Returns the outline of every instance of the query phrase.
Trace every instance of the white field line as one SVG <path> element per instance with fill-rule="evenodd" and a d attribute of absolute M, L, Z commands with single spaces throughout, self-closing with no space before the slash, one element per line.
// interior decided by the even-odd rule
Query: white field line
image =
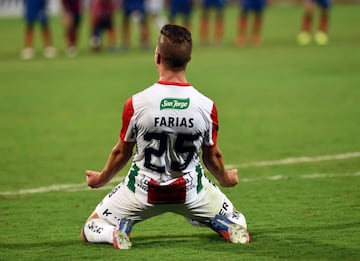
<path fill-rule="evenodd" d="M 227 165 L 227 168 L 239 168 L 258 167 L 262 167 L 278 165 L 287 165 L 292 164 L 313 162 L 324 161 L 330 161 L 347 159 L 360 157 L 360 152 L 349 152 L 349 153 L 333 155 L 328 155 L 312 157 L 305 156 L 305 157 L 292 158 L 288 158 L 279 160 L 269 161 L 264 161 L 240 164 L 241 165 Z M 77 184 L 57 184 L 48 186 L 29 189 L 23 189 L 15 191 L 10 191 L 0 192 L 0 196 L 20 195 L 51 192 L 54 191 L 66 191 L 70 192 L 77 191 L 90 190 L 85 183 Z M 360 172 L 356 172 L 354 173 L 318 173 L 301 175 L 300 178 L 305 179 L 332 178 L 337 177 L 360 176 Z M 273 175 L 275 176 L 266 177 L 244 178 L 239 181 L 242 182 L 253 182 L 265 180 L 273 181 L 276 180 L 282 180 L 290 178 L 290 176 L 278 175 Z M 125 177 L 115 177 L 111 183 L 118 183 Z M 110 189 L 114 186 L 110 184 L 101 188 L 102 189 Z"/>
<path fill-rule="evenodd" d="M 76 184 L 58 184 L 47 186 L 29 189 L 23 189 L 15 191 L 0 192 L 0 196 L 17 195 L 34 194 L 39 193 L 43 193 L 57 191 L 66 191 L 70 192 L 75 191 L 90 190 L 90 188 L 86 185 L 84 180 L 84 183 Z M 122 179 L 124 177 L 117 177 L 112 179 L 111 183 L 119 183 Z M 111 188 L 114 186 L 108 185 L 101 188 L 102 189 L 106 189 Z"/>
<path fill-rule="evenodd" d="M 352 177 L 356 177 L 360 176 L 360 172 L 357 172 L 353 173 L 321 173 L 305 174 L 298 176 L 298 178 L 303 179 L 316 179 L 333 178 Z M 248 182 L 267 181 L 271 181 L 284 180 L 292 178 L 294 178 L 293 176 L 285 175 L 275 175 L 273 176 L 262 177 L 248 178 L 240 178 L 240 182 Z"/>
<path fill-rule="evenodd" d="M 308 156 L 292 158 L 287 158 L 279 160 L 267 161 L 262 161 L 249 163 L 245 163 L 238 165 L 227 165 L 228 168 L 240 168 L 257 167 L 261 167 L 279 165 L 286 165 L 302 163 L 316 162 L 323 161 L 327 161 L 342 160 L 352 158 L 359 158 L 360 156 L 360 152 L 350 152 L 348 153 L 332 155 L 327 155 L 311 157 Z"/>

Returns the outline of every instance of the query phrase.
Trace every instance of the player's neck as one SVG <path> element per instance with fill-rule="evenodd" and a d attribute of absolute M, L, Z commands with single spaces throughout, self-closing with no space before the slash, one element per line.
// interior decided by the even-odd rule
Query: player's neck
<path fill-rule="evenodd" d="M 169 82 L 186 83 L 187 83 L 187 78 L 186 80 L 185 72 L 184 71 L 176 72 L 168 71 L 164 71 L 159 73 L 159 81 Z"/>

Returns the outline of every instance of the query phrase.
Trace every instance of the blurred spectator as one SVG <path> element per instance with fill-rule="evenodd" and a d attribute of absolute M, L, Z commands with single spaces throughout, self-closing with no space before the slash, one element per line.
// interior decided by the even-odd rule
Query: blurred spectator
<path fill-rule="evenodd" d="M 44 56 L 47 58 L 54 58 L 57 52 L 55 48 L 53 47 L 52 42 L 51 29 L 50 31 L 48 12 L 47 8 L 48 4 L 48 0 L 24 0 L 24 6 L 25 8 L 24 12 L 24 16 L 26 24 L 24 42 L 24 48 L 21 53 L 21 58 L 27 60 L 33 58 L 35 54 L 34 49 L 34 26 L 36 22 L 39 22 L 41 26 L 41 32 L 44 48 Z"/>
<path fill-rule="evenodd" d="M 78 33 L 81 20 L 82 2 L 81 0 L 62 0 L 63 14 L 63 21 L 65 29 L 65 37 L 66 45 L 65 52 L 67 56 L 72 57 L 76 56 L 77 52 Z"/>
<path fill-rule="evenodd" d="M 149 40 L 149 29 L 145 7 L 145 0 L 123 0 L 122 3 L 123 18 L 122 25 L 122 31 L 123 49 L 128 50 L 130 47 L 130 42 L 131 36 L 130 32 L 131 22 L 132 17 L 136 23 L 140 26 L 140 39 L 142 48 L 147 49 L 150 47 Z"/>
<path fill-rule="evenodd" d="M 183 23 L 181 24 L 189 30 L 191 29 L 191 15 L 193 10 L 194 2 L 193 0 L 168 0 L 169 18 L 169 22 L 172 24 L 176 24 L 176 20 L 180 15 L 183 19 Z"/>
<path fill-rule="evenodd" d="M 251 37 L 251 44 L 255 46 L 259 45 L 261 40 L 261 32 L 263 21 L 263 13 L 266 6 L 266 0 L 240 0 L 240 7 L 241 9 L 238 24 L 238 29 L 237 46 L 241 47 L 245 46 L 247 42 L 246 35 L 247 34 L 248 18 L 250 13 L 253 13 L 253 23 Z"/>
<path fill-rule="evenodd" d="M 210 14 L 213 8 L 215 12 L 214 39 L 216 44 L 221 44 L 224 32 L 224 11 L 226 3 L 226 0 L 202 0 L 201 7 L 202 11 L 201 15 L 200 30 L 200 37 L 201 43 L 205 45 L 209 43 L 209 32 Z"/>
<path fill-rule="evenodd" d="M 158 28 L 161 29 L 166 23 L 167 25 L 167 20 L 165 16 L 163 15 L 164 5 L 164 0 L 146 0 L 145 5 L 146 11 L 149 16 L 150 14 L 150 16 L 155 23 Z"/>
<path fill-rule="evenodd" d="M 103 44 L 102 32 L 107 31 L 108 40 L 107 38 L 108 46 L 109 50 L 111 51 L 115 50 L 116 46 L 116 36 L 114 26 L 114 17 L 116 9 L 116 4 L 114 0 L 92 0 L 90 8 L 91 33 L 90 46 L 93 51 L 98 51 L 102 48 Z"/>
<path fill-rule="evenodd" d="M 328 33 L 329 15 L 331 4 L 331 0 L 305 0 L 304 5 L 305 10 L 303 15 L 302 22 L 301 32 L 299 34 L 297 38 L 299 45 L 308 45 L 311 41 L 312 36 L 311 31 L 314 18 L 314 15 L 316 7 L 319 7 L 319 19 L 317 31 L 315 35 L 315 40 L 317 44 L 322 45 L 326 45 L 328 42 Z"/>

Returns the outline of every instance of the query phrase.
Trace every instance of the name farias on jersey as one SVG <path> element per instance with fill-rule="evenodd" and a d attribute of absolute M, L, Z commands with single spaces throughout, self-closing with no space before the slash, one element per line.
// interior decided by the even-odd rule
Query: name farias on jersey
<path fill-rule="evenodd" d="M 193 124 L 194 118 L 177 117 L 155 117 L 154 122 L 155 127 L 164 127 L 162 126 L 171 127 L 184 127 L 191 128 L 195 125 Z M 182 99 L 184 98 L 165 98 L 161 100 L 160 105 L 160 110 L 169 109 L 183 110 L 188 108 L 190 104 L 190 99 L 188 98 Z"/>

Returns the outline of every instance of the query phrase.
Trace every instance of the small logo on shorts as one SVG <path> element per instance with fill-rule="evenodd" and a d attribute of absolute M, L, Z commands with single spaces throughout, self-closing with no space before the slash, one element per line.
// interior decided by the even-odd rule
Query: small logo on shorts
<path fill-rule="evenodd" d="M 160 106 L 160 110 L 167 109 L 177 109 L 181 110 L 189 108 L 190 100 L 189 98 L 184 99 L 178 98 L 165 98 L 161 101 Z"/>

